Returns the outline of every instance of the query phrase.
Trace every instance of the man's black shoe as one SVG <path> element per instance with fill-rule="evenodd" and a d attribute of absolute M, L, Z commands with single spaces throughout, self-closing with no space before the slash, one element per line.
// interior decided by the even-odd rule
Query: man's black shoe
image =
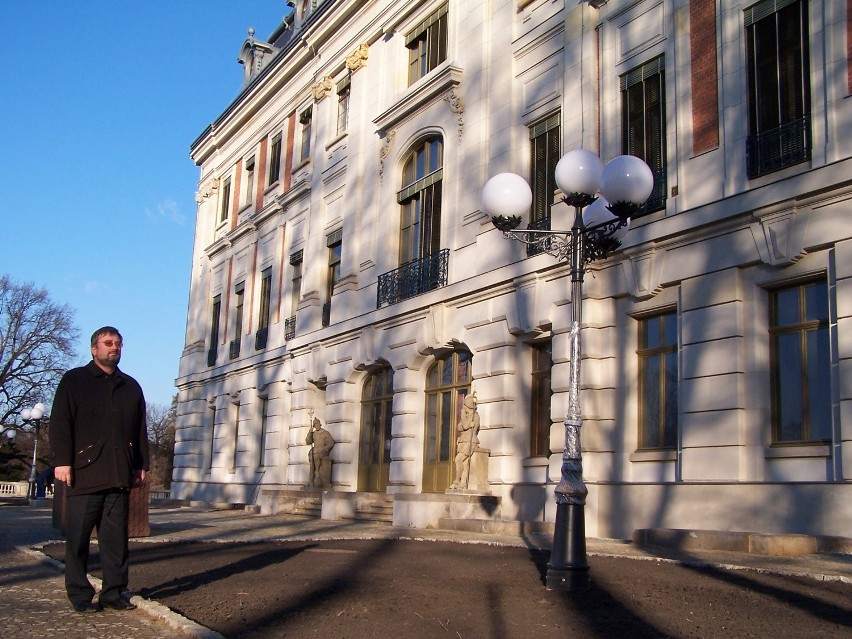
<path fill-rule="evenodd" d="M 76 613 L 94 613 L 99 612 L 103 610 L 103 606 L 99 603 L 95 602 L 80 602 L 72 604 Z"/>
<path fill-rule="evenodd" d="M 128 611 L 133 610 L 137 608 L 137 606 L 122 598 L 110 601 L 101 601 L 100 604 L 102 606 L 109 609 L 119 611 Z"/>

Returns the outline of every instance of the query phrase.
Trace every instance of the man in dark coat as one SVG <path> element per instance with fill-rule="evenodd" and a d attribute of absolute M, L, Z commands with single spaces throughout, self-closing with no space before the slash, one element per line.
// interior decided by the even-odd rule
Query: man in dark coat
<path fill-rule="evenodd" d="M 50 443 L 55 459 L 55 480 L 66 484 L 65 529 L 66 543 L 65 582 L 67 595 L 77 613 L 96 612 L 105 607 L 116 610 L 131 610 L 136 607 L 123 596 L 128 584 L 128 508 L 130 487 L 144 484 L 149 466 L 149 458 L 144 395 L 138 382 L 118 368 L 123 346 L 122 338 L 117 329 L 107 326 L 96 330 L 91 337 L 92 362 L 65 372 L 56 391 L 49 424 Z M 90 538 L 95 525 L 98 530 L 99 551 L 103 573 L 103 587 L 97 603 L 93 603 L 94 589 L 87 578 Z"/>

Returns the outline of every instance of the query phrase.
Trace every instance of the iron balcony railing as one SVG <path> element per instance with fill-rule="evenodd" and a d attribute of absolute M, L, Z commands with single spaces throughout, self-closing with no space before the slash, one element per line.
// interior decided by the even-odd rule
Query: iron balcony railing
<path fill-rule="evenodd" d="M 377 292 L 377 309 L 386 304 L 393 304 L 441 287 L 447 284 L 449 249 L 443 249 L 437 253 L 414 261 L 379 276 Z"/>
<path fill-rule="evenodd" d="M 754 178 L 809 160 L 811 156 L 811 146 L 810 119 L 807 114 L 800 118 L 789 122 L 767 131 L 751 135 L 747 138 L 747 173 L 749 178 Z"/>
<path fill-rule="evenodd" d="M 207 355 L 207 363 L 208 367 L 213 367 L 216 363 L 218 352 L 217 346 L 215 345 L 209 349 Z"/>
<path fill-rule="evenodd" d="M 326 302 L 322 308 L 322 326 L 325 327 L 329 326 L 330 324 L 331 302 Z"/>
<path fill-rule="evenodd" d="M 295 315 L 286 319 L 284 324 L 285 330 L 285 334 L 284 336 L 285 340 L 290 340 L 295 337 L 296 327 L 296 317 Z"/>
<path fill-rule="evenodd" d="M 236 338 L 230 342 L 229 347 L 229 355 L 230 359 L 234 359 L 240 356 L 240 348 L 241 342 L 240 338 Z"/>
<path fill-rule="evenodd" d="M 266 348 L 268 339 L 268 327 L 264 327 L 257 330 L 255 336 L 255 350 L 261 350 Z"/>

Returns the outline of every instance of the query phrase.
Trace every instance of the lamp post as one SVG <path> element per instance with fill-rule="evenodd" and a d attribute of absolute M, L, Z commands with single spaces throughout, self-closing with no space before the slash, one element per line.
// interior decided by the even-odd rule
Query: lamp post
<path fill-rule="evenodd" d="M 37 474 L 36 470 L 37 450 L 40 425 L 46 409 L 44 404 L 40 402 L 30 408 L 26 408 L 21 411 L 21 417 L 24 422 L 29 422 L 33 428 L 33 453 L 31 471 L 29 480 L 30 484 L 30 497 L 34 498 L 36 495 L 36 484 Z"/>
<path fill-rule="evenodd" d="M 567 153 L 558 162 L 555 171 L 556 182 L 563 194 L 563 201 L 574 209 L 574 220 L 570 230 L 518 230 L 522 217 L 529 209 L 532 199 L 530 187 L 521 176 L 510 173 L 497 174 L 487 182 L 482 193 L 483 210 L 491 216 L 494 226 L 508 238 L 536 247 L 571 266 L 571 324 L 569 348 L 570 355 L 568 412 L 565 422 L 565 439 L 560 480 L 555 489 L 556 511 L 552 548 L 546 579 L 547 589 L 575 590 L 587 587 L 589 569 L 586 558 L 584 507 L 588 491 L 582 477 L 580 430 L 582 423 L 580 404 L 580 388 L 582 285 L 587 263 L 605 257 L 620 246 L 620 241 L 629 226 L 630 217 L 639 212 L 653 189 L 653 174 L 645 162 L 634 156 L 617 156 L 604 166 L 596 154 L 578 148 Z"/>

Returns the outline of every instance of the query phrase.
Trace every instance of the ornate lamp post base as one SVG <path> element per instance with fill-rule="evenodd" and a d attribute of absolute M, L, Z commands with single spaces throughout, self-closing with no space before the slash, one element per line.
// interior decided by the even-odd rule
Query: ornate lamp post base
<path fill-rule="evenodd" d="M 575 591 L 586 589 L 590 582 L 588 565 L 586 561 L 586 551 L 584 517 L 584 504 L 576 503 L 557 503 L 553 545 L 546 577 L 546 589 L 553 590 Z"/>

